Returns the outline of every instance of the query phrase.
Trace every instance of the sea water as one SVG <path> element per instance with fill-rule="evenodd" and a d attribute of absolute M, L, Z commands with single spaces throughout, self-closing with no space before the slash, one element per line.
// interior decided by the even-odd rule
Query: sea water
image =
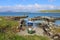
<path fill-rule="evenodd" d="M 30 18 L 40 16 L 49 16 L 56 17 L 60 17 L 60 13 L 36 13 L 24 12 L 0 12 L 0 16 L 24 16 L 25 15 L 29 17 L 27 18 Z M 58 21 L 55 22 L 55 23 L 60 25 L 60 20 Z"/>

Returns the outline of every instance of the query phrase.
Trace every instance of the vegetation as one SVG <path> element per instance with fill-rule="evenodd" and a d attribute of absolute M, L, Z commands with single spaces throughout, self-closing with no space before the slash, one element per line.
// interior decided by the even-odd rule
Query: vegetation
<path fill-rule="evenodd" d="M 60 10 L 42 10 L 39 12 L 60 12 Z"/>
<path fill-rule="evenodd" d="M 39 36 L 35 35 L 33 36 L 27 36 L 23 37 L 27 39 L 25 40 L 49 40 L 49 38 L 43 36 Z"/>
<path fill-rule="evenodd" d="M 4 40 L 2 39 L 6 40 L 10 40 L 8 39 L 12 37 L 15 36 L 16 33 L 15 32 L 14 27 L 15 29 L 18 25 L 18 22 L 17 21 L 7 20 L 3 17 L 0 17 L 0 38 L 1 36 L 0 40 Z"/>
<path fill-rule="evenodd" d="M 60 27 L 56 27 L 58 28 L 52 28 L 53 32 L 56 33 L 60 33 Z"/>
<path fill-rule="evenodd" d="M 8 39 L 11 40 L 51 40 L 49 38 L 41 36 L 33 35 L 35 36 L 22 36 L 14 35 L 16 36 L 12 36 Z M 4 36 L 0 35 L 0 40 L 8 40 L 7 37 L 5 39 Z"/>
<path fill-rule="evenodd" d="M 11 20 L 7 20 L 3 17 L 0 17 L 0 40 L 49 40 L 49 38 L 41 36 L 36 36 L 38 35 L 30 36 L 32 35 L 28 36 L 20 36 L 16 35 L 16 31 L 15 33 L 14 29 L 17 25 L 18 27 L 18 22 L 16 21 Z"/>

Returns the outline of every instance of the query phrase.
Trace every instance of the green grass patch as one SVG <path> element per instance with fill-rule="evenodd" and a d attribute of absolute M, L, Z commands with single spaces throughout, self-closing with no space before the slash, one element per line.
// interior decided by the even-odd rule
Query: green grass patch
<path fill-rule="evenodd" d="M 36 36 L 38 35 L 30 36 L 31 35 L 23 37 L 27 39 L 25 40 L 49 40 L 49 38 L 44 36 Z"/>
<path fill-rule="evenodd" d="M 32 36 L 33 35 L 19 36 L 19 35 L 15 35 L 10 37 L 9 36 L 4 38 L 4 35 L 2 35 L 0 34 L 0 40 L 50 40 L 51 39 L 45 36 L 37 36 L 37 35 L 34 35 Z M 9 38 L 8 38 L 9 37 Z"/>
<path fill-rule="evenodd" d="M 42 10 L 39 12 L 60 12 L 60 10 Z"/>

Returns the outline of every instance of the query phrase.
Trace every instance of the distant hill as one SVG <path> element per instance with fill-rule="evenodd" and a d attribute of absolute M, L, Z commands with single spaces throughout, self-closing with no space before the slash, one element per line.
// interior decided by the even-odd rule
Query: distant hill
<path fill-rule="evenodd" d="M 60 12 L 60 10 L 40 10 L 40 12 Z"/>

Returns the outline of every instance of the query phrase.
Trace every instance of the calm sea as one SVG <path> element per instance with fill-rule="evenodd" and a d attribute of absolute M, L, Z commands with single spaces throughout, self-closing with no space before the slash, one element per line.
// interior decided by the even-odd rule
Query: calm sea
<path fill-rule="evenodd" d="M 51 16 L 60 17 L 60 13 L 33 13 L 21 12 L 0 12 L 0 16 L 19 16 L 28 15 L 29 17 L 40 16 Z"/>
<path fill-rule="evenodd" d="M 56 17 L 60 17 L 60 13 L 31 13 L 27 12 L 29 13 L 25 12 L 0 12 L 0 16 L 22 16 L 26 15 L 30 17 L 28 18 L 30 18 L 38 16 L 51 16 Z M 59 24 L 60 26 L 60 20 L 59 20 L 55 22 L 57 23 L 55 24 Z"/>

